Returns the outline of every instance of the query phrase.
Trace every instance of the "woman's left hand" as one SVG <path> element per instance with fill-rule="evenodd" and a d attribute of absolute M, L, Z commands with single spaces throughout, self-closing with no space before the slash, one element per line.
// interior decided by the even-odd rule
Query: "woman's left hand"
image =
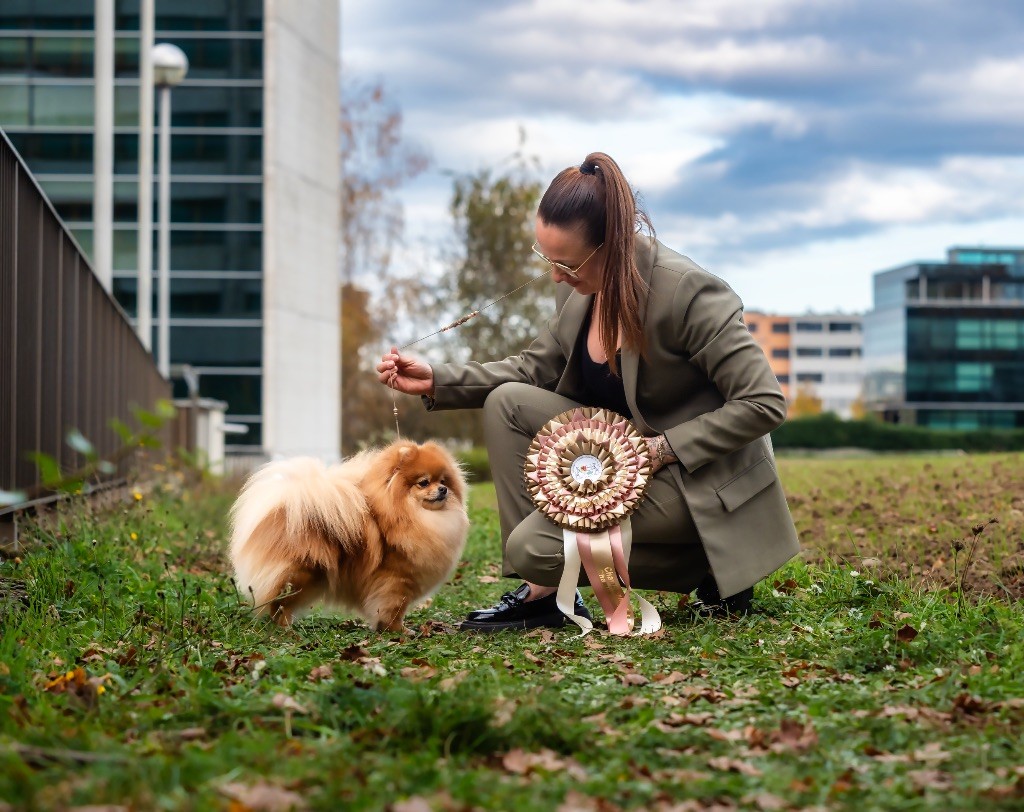
<path fill-rule="evenodd" d="M 652 474 L 657 472 L 662 468 L 669 463 L 678 461 L 667 440 L 664 435 L 659 435 L 654 437 L 648 437 L 644 438 L 647 445 L 648 456 L 650 460 Z"/>

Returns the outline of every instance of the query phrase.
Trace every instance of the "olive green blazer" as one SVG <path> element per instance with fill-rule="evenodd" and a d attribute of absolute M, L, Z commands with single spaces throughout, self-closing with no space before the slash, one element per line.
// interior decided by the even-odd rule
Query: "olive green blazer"
<path fill-rule="evenodd" d="M 648 346 L 645 356 L 623 348 L 620 363 L 625 392 L 637 428 L 645 435 L 665 434 L 680 463 L 669 466 L 693 517 L 721 595 L 732 595 L 768 575 L 800 551 L 797 536 L 778 475 L 768 433 L 785 421 L 786 401 L 764 354 L 743 323 L 741 301 L 725 282 L 651 238 L 637 237 L 637 262 L 648 294 L 641 297 L 641 317 Z M 491 390 L 508 381 L 526 382 L 577 400 L 581 399 L 577 338 L 592 297 L 580 295 L 567 286 L 559 285 L 556 313 L 529 348 L 519 355 L 497 362 L 435 365 L 433 409 L 480 408 Z"/>

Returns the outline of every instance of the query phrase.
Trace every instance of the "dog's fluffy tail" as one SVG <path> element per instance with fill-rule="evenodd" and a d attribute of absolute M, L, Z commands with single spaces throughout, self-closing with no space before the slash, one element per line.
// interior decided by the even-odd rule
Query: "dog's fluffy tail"
<path fill-rule="evenodd" d="M 336 573 L 341 555 L 356 550 L 363 538 L 367 509 L 365 499 L 358 488 L 349 478 L 340 476 L 338 468 L 329 469 L 320 461 L 310 457 L 265 464 L 248 479 L 231 510 L 232 529 L 230 551 L 239 591 L 261 608 L 276 597 L 290 572 L 301 567 L 321 571 L 329 580 Z"/>

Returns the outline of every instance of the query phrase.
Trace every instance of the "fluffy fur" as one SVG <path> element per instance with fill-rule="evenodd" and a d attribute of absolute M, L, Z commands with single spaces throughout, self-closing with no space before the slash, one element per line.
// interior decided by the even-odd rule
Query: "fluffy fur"
<path fill-rule="evenodd" d="M 469 524 L 465 506 L 466 485 L 457 464 L 447 451 L 435 443 L 418 444 L 400 441 L 379 450 L 364 452 L 330 468 L 310 457 L 265 464 L 249 478 L 232 508 L 231 557 L 239 589 L 260 613 L 270 614 L 281 626 L 289 625 L 297 613 L 319 600 L 357 611 L 374 629 L 401 630 L 407 609 L 436 590 L 451 574 L 463 550 Z"/>

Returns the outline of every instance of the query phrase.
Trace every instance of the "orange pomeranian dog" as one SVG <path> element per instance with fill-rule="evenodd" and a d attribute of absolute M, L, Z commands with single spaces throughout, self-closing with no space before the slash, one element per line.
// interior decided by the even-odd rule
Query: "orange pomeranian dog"
<path fill-rule="evenodd" d="M 232 509 L 232 533 L 230 551 L 239 590 L 254 602 L 255 608 L 287 627 L 298 613 L 318 600 L 355 610 L 376 630 L 402 630 L 404 617 L 411 606 L 438 589 L 454 569 L 464 547 L 469 524 L 465 506 L 466 484 L 454 458 L 438 444 L 399 441 L 379 450 L 363 452 L 331 468 L 310 457 L 265 464 L 248 479 Z"/>

